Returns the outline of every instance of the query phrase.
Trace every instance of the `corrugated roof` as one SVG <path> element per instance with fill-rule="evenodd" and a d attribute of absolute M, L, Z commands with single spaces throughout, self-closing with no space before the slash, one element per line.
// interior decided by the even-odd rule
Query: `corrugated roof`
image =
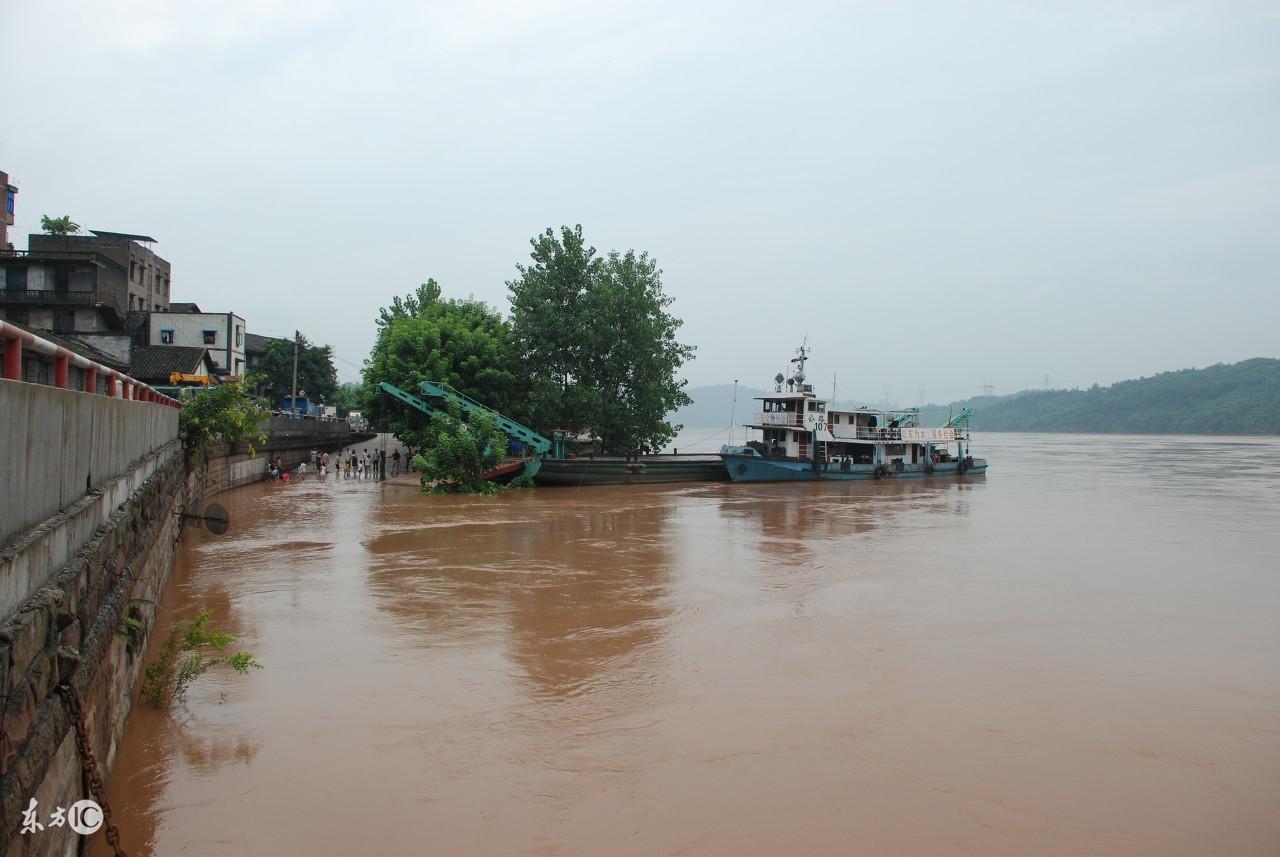
<path fill-rule="evenodd" d="M 187 346 L 134 346 L 132 353 L 132 363 L 129 371 L 131 375 L 139 380 L 147 382 L 167 382 L 171 374 L 175 372 L 191 374 L 207 374 L 205 363 L 207 356 L 207 349 Z"/>
<path fill-rule="evenodd" d="M 246 333 L 245 349 L 246 353 L 264 353 L 268 345 L 272 342 L 291 342 L 287 339 L 278 337 L 272 337 L 250 333 Z"/>
<path fill-rule="evenodd" d="M 98 237 L 123 238 L 139 241 L 158 243 L 153 237 L 137 234 L 117 232 L 94 229 L 90 229 L 89 232 Z"/>
<path fill-rule="evenodd" d="M 36 328 L 28 328 L 31 332 L 53 343 L 89 359 L 118 370 L 127 371 L 129 366 L 112 355 L 93 346 L 75 339 L 73 334 L 63 336 L 48 330 Z M 12 321 L 5 324 L 13 324 Z"/>
<path fill-rule="evenodd" d="M 168 311 L 172 313 L 201 313 L 200 307 L 193 302 L 170 302 Z"/>

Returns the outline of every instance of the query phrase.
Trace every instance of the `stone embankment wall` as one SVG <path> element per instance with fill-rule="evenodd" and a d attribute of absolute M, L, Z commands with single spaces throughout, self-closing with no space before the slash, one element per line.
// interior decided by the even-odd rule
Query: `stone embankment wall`
<path fill-rule="evenodd" d="M 311 420 L 299 420 L 286 416 L 272 416 L 265 428 L 267 442 L 251 445 L 246 443 L 214 445 L 209 451 L 200 492 L 206 497 L 265 478 L 269 460 L 278 458 L 284 467 L 292 469 L 309 457 L 311 450 L 335 452 L 342 447 L 375 436 L 371 434 L 353 434 L 345 422 L 326 422 Z"/>
<path fill-rule="evenodd" d="M 5 524 L 6 539 L 0 551 L 0 667 L 0 855 L 76 854 L 82 838 L 67 829 L 48 826 L 51 811 L 86 797 L 74 735 L 59 684 L 70 683 L 82 700 L 91 746 L 107 778 L 142 669 L 147 635 L 155 620 L 154 610 L 168 578 L 182 524 L 177 513 L 220 491 L 263 478 L 267 457 L 281 457 L 289 467 L 308 457 L 312 448 L 331 451 L 354 439 L 344 424 L 271 418 L 267 440 L 252 458 L 244 445 L 214 447 L 206 461 L 189 462 L 177 439 L 176 411 L 171 408 L 13 382 L 0 382 L 0 421 L 26 433 L 3 436 L 23 438 L 22 481 L 11 481 L 7 491 L 22 500 L 31 485 L 32 502 L 45 512 L 54 495 L 61 505 L 31 526 L 14 529 Z M 21 835 L 23 814 L 35 797 L 44 831 Z M 130 635 L 121 620 L 128 615 L 143 621 L 146 631 Z M 7 450 L 9 474 L 18 466 L 14 453 Z"/>

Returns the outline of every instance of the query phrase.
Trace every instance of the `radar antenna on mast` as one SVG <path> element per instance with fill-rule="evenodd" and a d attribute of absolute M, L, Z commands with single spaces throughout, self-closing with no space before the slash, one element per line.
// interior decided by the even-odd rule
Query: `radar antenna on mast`
<path fill-rule="evenodd" d="M 797 364 L 797 368 L 791 379 L 797 385 L 803 384 L 805 377 L 804 369 L 806 360 L 811 349 L 807 348 L 807 336 L 802 344 L 797 350 L 797 356 L 792 358 L 791 363 Z"/>

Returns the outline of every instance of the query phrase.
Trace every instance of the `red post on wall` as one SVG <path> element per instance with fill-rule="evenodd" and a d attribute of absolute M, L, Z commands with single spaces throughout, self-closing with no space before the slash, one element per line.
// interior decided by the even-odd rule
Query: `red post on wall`
<path fill-rule="evenodd" d="M 69 357 L 64 353 L 59 353 L 55 358 L 55 387 L 65 390 L 68 386 L 68 373 Z"/>
<path fill-rule="evenodd" d="M 22 341 L 16 338 L 6 340 L 4 359 L 4 379 L 22 381 Z"/>
<path fill-rule="evenodd" d="M 96 369 L 92 364 L 85 370 L 84 381 L 84 391 L 91 394 L 96 393 Z"/>

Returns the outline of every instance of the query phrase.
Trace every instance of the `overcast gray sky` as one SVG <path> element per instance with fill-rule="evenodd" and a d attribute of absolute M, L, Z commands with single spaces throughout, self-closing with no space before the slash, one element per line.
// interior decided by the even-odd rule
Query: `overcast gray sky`
<path fill-rule="evenodd" d="M 1043 384 L 1081 385 L 1280 352 L 1280 3 L 633 3 L 225 2 L 0 2 L 1 167 L 18 181 L 18 246 L 44 215 L 68 214 L 87 227 L 150 233 L 174 268 L 174 298 L 245 315 L 251 332 L 286 336 L 295 328 L 336 347 L 341 375 L 352 380 L 372 342 L 377 308 L 434 275 L 450 297 L 471 295 L 507 310 L 505 283 L 541 228 L 581 222 L 597 249 L 646 249 L 659 260 L 686 340 L 699 347 L 690 382 L 766 384 L 806 334 L 815 354 L 809 373 L 824 391 L 838 371 L 842 397 L 879 398 L 887 385 L 898 402 L 945 401 L 973 394 L 987 381 L 1002 393 Z"/>

